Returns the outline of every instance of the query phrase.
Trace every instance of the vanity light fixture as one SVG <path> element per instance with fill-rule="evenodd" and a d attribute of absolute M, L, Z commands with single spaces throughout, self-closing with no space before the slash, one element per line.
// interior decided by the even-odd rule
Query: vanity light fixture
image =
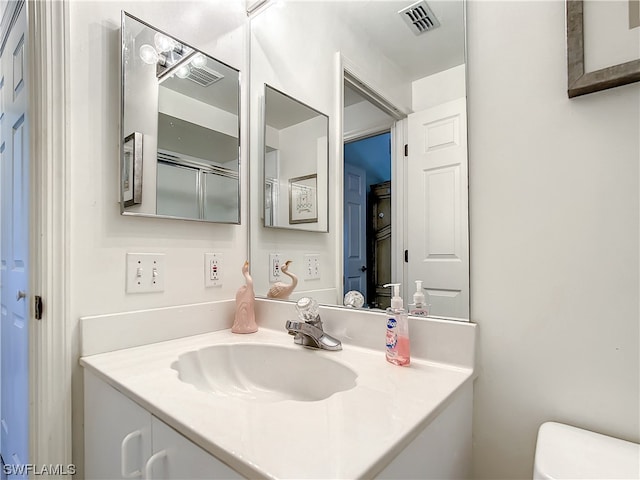
<path fill-rule="evenodd" d="M 205 66 L 207 64 L 207 60 L 205 56 L 201 53 L 197 53 L 193 58 L 191 62 L 192 65 L 197 68 L 201 68 Z"/>
<path fill-rule="evenodd" d="M 159 52 L 167 52 L 173 50 L 176 46 L 176 42 L 171 38 L 159 32 L 155 32 L 154 39 L 155 49 Z"/>
<path fill-rule="evenodd" d="M 178 78 L 183 79 L 187 78 L 190 74 L 190 70 L 189 65 L 182 65 L 177 69 L 175 70 L 175 74 Z"/>
<path fill-rule="evenodd" d="M 140 47 L 139 52 L 140 57 L 144 63 L 151 65 L 155 64 L 159 61 L 159 56 L 155 48 L 149 44 L 145 44 Z"/>
<path fill-rule="evenodd" d="M 174 75 L 181 79 L 189 79 L 202 86 L 206 87 L 222 79 L 223 75 L 207 67 L 208 61 L 205 55 L 181 44 L 161 33 L 157 32 L 154 37 L 154 46 L 145 43 L 139 48 L 139 56 L 144 63 L 157 66 L 156 73 L 159 83 Z"/>

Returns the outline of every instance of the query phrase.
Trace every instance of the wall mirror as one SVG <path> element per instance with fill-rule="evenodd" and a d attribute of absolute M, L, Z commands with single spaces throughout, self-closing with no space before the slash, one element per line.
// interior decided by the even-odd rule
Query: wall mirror
<path fill-rule="evenodd" d="M 264 142 L 263 159 L 264 185 L 264 227 L 293 229 L 320 232 L 326 232 L 328 227 L 328 117 L 303 103 L 270 86 L 265 84 L 264 89 Z"/>
<path fill-rule="evenodd" d="M 364 295 L 364 308 L 386 308 L 391 293 L 381 287 L 388 281 L 402 283 L 402 294 L 408 306 L 415 290 L 415 280 L 423 280 L 432 316 L 469 321 L 468 162 L 466 139 L 465 0 L 426 1 L 384 0 L 298 2 L 293 0 L 265 1 L 251 14 L 250 103 L 251 191 L 261 192 L 250 199 L 250 245 L 251 267 L 257 295 L 266 295 L 274 282 L 297 283 L 290 300 L 310 295 L 322 303 L 343 306 L 346 293 L 355 289 Z M 264 82 L 329 114 L 329 231 L 322 235 L 266 227 L 263 191 L 268 192 L 268 162 L 262 165 L 261 125 L 258 121 Z M 285 276 L 275 277 L 273 265 L 274 259 L 281 264 L 292 259 Z"/>
<path fill-rule="evenodd" d="M 240 125 L 239 110 L 240 94 L 239 71 L 132 16 L 123 11 L 121 32 L 122 48 L 122 88 L 120 197 L 121 213 L 125 215 L 141 215 L 224 223 L 239 223 L 240 213 L 239 165 L 240 159 Z"/>

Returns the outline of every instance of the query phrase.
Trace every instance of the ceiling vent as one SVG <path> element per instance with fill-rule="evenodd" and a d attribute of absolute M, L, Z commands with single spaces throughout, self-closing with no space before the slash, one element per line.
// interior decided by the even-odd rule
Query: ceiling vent
<path fill-rule="evenodd" d="M 196 67 L 191 63 L 189 75 L 186 78 L 204 87 L 207 87 L 220 80 L 225 76 L 205 66 L 200 67 Z"/>
<path fill-rule="evenodd" d="M 440 26 L 440 23 L 426 2 L 422 0 L 413 4 L 398 12 L 415 35 L 419 35 L 436 28 Z"/>

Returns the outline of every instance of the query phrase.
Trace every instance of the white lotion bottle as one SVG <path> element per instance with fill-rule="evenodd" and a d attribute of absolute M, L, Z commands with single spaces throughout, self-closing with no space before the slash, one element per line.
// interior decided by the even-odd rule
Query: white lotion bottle
<path fill-rule="evenodd" d="M 393 296 L 391 302 L 391 306 L 386 310 L 387 314 L 386 347 L 386 357 L 387 361 L 395 365 L 402 366 L 406 366 L 410 364 L 410 346 L 408 324 L 408 315 L 403 306 L 403 301 L 399 294 L 401 284 L 387 284 L 383 287 L 393 287 Z"/>
<path fill-rule="evenodd" d="M 410 309 L 409 314 L 416 316 L 421 316 L 425 317 L 428 316 L 428 308 L 429 306 L 426 302 L 425 294 L 422 289 L 422 280 L 416 280 L 416 291 L 413 295 L 413 302 Z"/>

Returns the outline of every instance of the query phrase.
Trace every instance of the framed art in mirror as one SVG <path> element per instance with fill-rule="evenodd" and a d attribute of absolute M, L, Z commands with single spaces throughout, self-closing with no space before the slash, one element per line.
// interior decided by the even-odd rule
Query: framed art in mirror
<path fill-rule="evenodd" d="M 317 174 L 303 176 L 289 179 L 289 224 L 313 223 L 317 222 L 318 218 L 317 211 Z"/>

